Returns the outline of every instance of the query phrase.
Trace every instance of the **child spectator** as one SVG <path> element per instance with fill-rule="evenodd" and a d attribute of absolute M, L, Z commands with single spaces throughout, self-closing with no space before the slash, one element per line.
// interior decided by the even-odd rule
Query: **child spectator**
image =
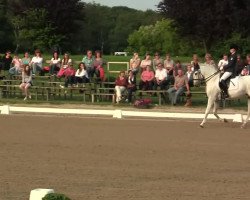
<path fill-rule="evenodd" d="M 75 74 L 75 78 L 77 86 L 78 86 L 78 84 L 84 83 L 88 83 L 89 81 L 89 80 L 85 64 L 81 62 L 79 65 L 79 66 Z"/>
<path fill-rule="evenodd" d="M 70 63 L 68 67 L 64 72 L 65 80 L 65 84 L 64 86 L 60 85 L 61 88 L 67 87 L 66 88 L 70 85 L 71 87 L 74 86 L 75 82 L 75 72 L 76 74 L 74 67 L 72 63 Z"/>
<path fill-rule="evenodd" d="M 121 71 L 115 82 L 116 99 L 116 102 L 119 103 L 121 101 L 122 93 L 126 90 L 128 82 L 126 77 L 125 76 L 125 72 L 123 71 Z"/>
<path fill-rule="evenodd" d="M 147 65 L 146 70 L 142 72 L 141 76 L 141 80 L 139 84 L 139 89 L 142 90 L 152 90 L 153 88 L 155 76 L 154 72 L 151 70 L 151 66 L 149 65 Z"/>
<path fill-rule="evenodd" d="M 160 89 L 160 90 L 164 90 L 168 84 L 167 79 L 167 72 L 165 68 L 163 68 L 163 64 L 161 63 L 160 62 L 157 66 L 157 68 L 155 72 L 155 81 L 154 85 L 155 89 L 156 90 L 159 85 Z"/>
<path fill-rule="evenodd" d="M 39 72 L 39 75 L 43 75 L 43 59 L 41 53 L 41 52 L 38 48 L 35 52 L 35 56 L 32 59 L 30 64 L 31 64 L 33 72 L 33 74 L 37 74 L 35 73 Z"/>
<path fill-rule="evenodd" d="M 129 70 L 128 73 L 128 81 L 127 85 L 128 99 L 127 97 L 126 102 L 131 103 L 132 99 L 132 93 L 136 91 L 136 77 L 133 73 L 132 70 Z"/>
<path fill-rule="evenodd" d="M 138 74 L 139 68 L 141 61 L 137 52 L 136 51 L 133 55 L 133 56 L 130 60 L 130 70 L 132 70 L 132 71 L 136 76 L 137 72 Z"/>
<path fill-rule="evenodd" d="M 59 57 L 58 52 L 54 52 L 50 62 L 50 72 L 49 70 L 50 75 L 54 75 L 57 74 L 60 69 L 61 63 L 61 59 Z"/>
<path fill-rule="evenodd" d="M 15 55 L 14 56 L 12 62 L 13 68 L 12 66 L 9 70 L 10 75 L 17 75 L 21 73 L 22 60 L 19 58 L 17 54 Z"/>
<path fill-rule="evenodd" d="M 186 74 L 185 74 L 188 80 L 189 87 L 193 87 L 193 75 L 194 71 L 192 71 L 192 67 L 191 64 L 187 64 L 186 69 Z"/>
<path fill-rule="evenodd" d="M 140 65 L 141 71 L 142 74 L 143 72 L 144 71 L 145 71 L 147 67 L 148 66 L 152 66 L 152 61 L 149 53 L 147 53 L 144 60 L 142 60 Z"/>
<path fill-rule="evenodd" d="M 31 96 L 29 92 L 29 89 L 32 85 L 32 76 L 31 67 L 29 65 L 25 65 L 23 66 L 22 75 L 22 82 L 19 87 L 20 87 L 20 88 L 25 95 L 24 101 L 28 99 L 28 98 L 31 99 Z"/>

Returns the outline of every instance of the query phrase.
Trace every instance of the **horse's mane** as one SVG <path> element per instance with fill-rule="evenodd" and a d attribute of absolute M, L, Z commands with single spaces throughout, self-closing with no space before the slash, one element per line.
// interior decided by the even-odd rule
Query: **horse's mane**
<path fill-rule="evenodd" d="M 216 65 L 212 65 L 204 63 L 205 64 L 200 64 L 200 69 L 203 76 L 207 77 L 213 74 L 218 71 L 218 67 L 217 69 Z"/>

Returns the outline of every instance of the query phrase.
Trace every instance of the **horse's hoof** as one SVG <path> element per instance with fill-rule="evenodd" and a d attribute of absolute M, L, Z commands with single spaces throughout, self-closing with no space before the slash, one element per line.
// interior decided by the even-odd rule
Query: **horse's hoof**
<path fill-rule="evenodd" d="M 245 129 L 246 125 L 247 124 L 242 124 L 241 127 L 241 129 Z"/>
<path fill-rule="evenodd" d="M 201 124 L 200 123 L 200 128 L 204 128 L 205 127 Z"/>
<path fill-rule="evenodd" d="M 223 119 L 224 122 L 227 123 L 228 123 L 228 120 L 227 119 Z"/>

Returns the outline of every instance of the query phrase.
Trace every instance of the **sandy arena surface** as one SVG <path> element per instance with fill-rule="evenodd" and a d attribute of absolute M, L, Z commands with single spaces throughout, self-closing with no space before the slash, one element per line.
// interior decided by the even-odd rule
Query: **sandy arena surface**
<path fill-rule="evenodd" d="M 250 128 L 243 130 L 239 128 L 239 124 L 229 123 L 225 124 L 212 121 L 208 122 L 205 129 L 198 128 L 199 121 L 156 120 L 126 119 L 118 120 L 110 119 L 75 117 L 11 115 L 13 116 L 0 116 L 0 200 L 28 200 L 30 190 L 37 188 L 53 188 L 57 192 L 66 194 L 73 200 L 176 200 L 221 200 L 250 199 Z"/>

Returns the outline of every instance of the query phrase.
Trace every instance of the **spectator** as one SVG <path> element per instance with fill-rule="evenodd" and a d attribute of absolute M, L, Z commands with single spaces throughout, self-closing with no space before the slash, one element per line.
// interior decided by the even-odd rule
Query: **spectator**
<path fill-rule="evenodd" d="M 121 101 L 122 93 L 126 90 L 128 82 L 126 77 L 125 76 L 125 72 L 123 71 L 121 71 L 115 82 L 116 99 L 116 102 L 119 103 Z"/>
<path fill-rule="evenodd" d="M 75 82 L 75 72 L 76 74 L 74 67 L 72 63 L 69 63 L 69 64 L 64 73 L 65 78 L 65 82 L 64 86 L 60 85 L 61 88 L 67 87 L 66 88 L 70 85 L 71 87 L 74 86 Z"/>
<path fill-rule="evenodd" d="M 246 67 L 249 72 L 250 70 L 250 55 L 249 53 L 246 57 Z"/>
<path fill-rule="evenodd" d="M 186 69 L 186 74 L 185 74 L 188 80 L 189 87 L 193 87 L 193 75 L 194 71 L 192 71 L 192 65 L 191 64 L 187 64 Z"/>
<path fill-rule="evenodd" d="M 153 69 L 156 70 L 159 63 L 164 64 L 163 60 L 161 58 L 159 53 L 157 51 L 154 56 L 153 63 Z"/>
<path fill-rule="evenodd" d="M 22 64 L 25 65 L 30 65 L 31 59 L 29 55 L 29 52 L 25 52 L 24 55 L 24 57 L 22 59 Z"/>
<path fill-rule="evenodd" d="M 132 101 L 132 93 L 136 91 L 136 77 L 130 69 L 128 72 L 128 81 L 127 86 L 128 98 L 127 96 L 126 102 L 127 102 L 131 103 Z"/>
<path fill-rule="evenodd" d="M 244 76 L 248 76 L 249 74 L 249 70 L 246 65 L 241 72 L 241 75 Z"/>
<path fill-rule="evenodd" d="M 236 76 L 240 75 L 245 66 L 245 64 L 241 58 L 241 57 L 238 53 L 237 58 L 236 67 L 235 71 L 236 69 L 235 74 L 233 72 L 233 77 L 235 75 Z"/>
<path fill-rule="evenodd" d="M 89 80 L 85 64 L 81 62 L 79 65 L 78 69 L 75 74 L 75 78 L 77 86 L 78 86 L 79 82 L 80 84 L 83 83 L 88 83 L 89 81 Z"/>
<path fill-rule="evenodd" d="M 50 62 L 50 72 L 49 70 L 50 75 L 54 75 L 57 74 L 60 69 L 61 63 L 61 58 L 60 60 L 58 52 L 54 52 Z"/>
<path fill-rule="evenodd" d="M 223 58 L 219 61 L 218 65 L 218 69 L 221 69 L 219 68 L 223 67 L 228 64 L 228 58 L 227 54 L 223 54 Z"/>
<path fill-rule="evenodd" d="M 135 76 L 138 72 L 141 61 L 137 52 L 136 51 L 133 55 L 133 56 L 130 60 L 130 71 L 131 69 L 134 75 L 135 73 Z"/>
<path fill-rule="evenodd" d="M 94 62 L 95 58 L 94 58 L 91 50 L 87 50 L 87 54 L 86 55 L 82 60 L 82 61 L 85 65 L 88 73 L 88 76 L 90 80 L 91 82 L 93 77 L 94 76 L 95 72 Z"/>
<path fill-rule="evenodd" d="M 169 53 L 166 54 L 166 59 L 164 61 L 164 67 L 167 71 L 168 75 L 173 77 L 174 66 L 174 62 L 171 58 Z"/>
<path fill-rule="evenodd" d="M 25 95 L 24 101 L 28 99 L 28 98 L 31 99 L 31 94 L 29 93 L 29 89 L 32 85 L 32 71 L 30 66 L 29 65 L 25 65 L 23 66 L 22 75 L 22 82 L 19 87 L 20 87 L 20 88 Z"/>
<path fill-rule="evenodd" d="M 205 56 L 205 63 L 203 64 L 207 65 L 211 65 L 215 67 L 215 62 L 214 62 L 210 53 L 206 53 Z"/>
<path fill-rule="evenodd" d="M 21 73 L 22 61 L 18 56 L 16 53 L 13 58 L 12 62 L 13 68 L 12 66 L 9 70 L 10 75 L 17 75 Z"/>
<path fill-rule="evenodd" d="M 147 53 L 144 60 L 143 59 L 140 65 L 141 71 L 142 74 L 144 70 L 145 71 L 147 66 L 152 66 L 152 63 L 151 58 L 149 53 Z"/>
<path fill-rule="evenodd" d="M 101 82 L 104 82 L 106 80 L 105 73 L 103 66 L 100 66 L 98 70 L 99 70 L 99 77 Z"/>
<path fill-rule="evenodd" d="M 38 48 L 35 52 L 35 56 L 32 59 L 30 64 L 31 64 L 33 72 L 33 74 L 37 74 L 35 73 L 39 72 L 39 75 L 43 75 L 43 59 L 41 53 L 41 52 Z"/>
<path fill-rule="evenodd" d="M 156 90 L 159 85 L 160 89 L 160 90 L 164 90 L 168 84 L 167 79 L 167 72 L 165 68 L 163 68 L 163 64 L 162 63 L 158 63 L 157 68 L 155 72 L 155 81 L 154 85 L 155 89 Z"/>
<path fill-rule="evenodd" d="M 153 71 L 151 70 L 151 66 L 147 65 L 146 70 L 142 72 L 141 76 L 141 80 L 139 84 L 139 89 L 142 90 L 152 90 L 153 88 L 155 76 Z"/>
<path fill-rule="evenodd" d="M 2 57 L 0 65 L 0 73 L 1 71 L 2 70 L 9 70 L 11 66 L 12 61 L 11 52 L 12 51 L 6 51 L 5 55 Z"/>
<path fill-rule="evenodd" d="M 198 55 L 197 54 L 193 54 L 193 58 L 191 62 L 192 70 L 192 71 L 196 71 L 200 70 L 199 61 Z"/>
<path fill-rule="evenodd" d="M 57 72 L 57 77 L 60 78 L 64 76 L 65 71 L 68 67 L 71 63 L 72 65 L 72 58 L 71 60 L 68 53 L 65 53 L 61 63 L 60 69 L 58 73 Z"/>
<path fill-rule="evenodd" d="M 178 71 L 178 75 L 175 77 L 175 81 L 174 86 L 168 89 L 169 98 L 171 102 L 171 104 L 175 106 L 179 97 L 187 90 L 188 92 L 188 94 L 190 94 L 190 90 L 187 77 L 183 74 L 183 70 L 179 69 Z"/>
<path fill-rule="evenodd" d="M 104 80 L 104 76 L 103 71 L 104 73 L 103 65 L 104 67 L 104 61 L 102 57 L 102 53 L 98 50 L 94 52 L 96 53 L 95 54 L 94 65 L 96 77 L 102 81 Z M 102 74 L 102 78 L 101 76 Z"/>

